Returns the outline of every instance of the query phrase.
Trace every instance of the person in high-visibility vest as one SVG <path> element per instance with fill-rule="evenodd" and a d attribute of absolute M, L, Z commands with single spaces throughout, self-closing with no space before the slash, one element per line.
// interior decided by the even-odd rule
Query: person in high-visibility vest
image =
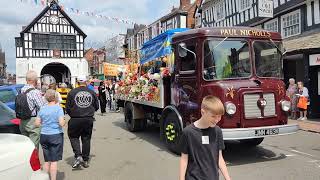
<path fill-rule="evenodd" d="M 63 109 L 64 110 L 65 110 L 66 104 L 67 96 L 70 91 L 70 90 L 65 83 L 62 83 L 60 87 L 59 89 L 58 87 L 57 91 L 60 93 L 62 100 L 60 103 L 60 105 Z"/>

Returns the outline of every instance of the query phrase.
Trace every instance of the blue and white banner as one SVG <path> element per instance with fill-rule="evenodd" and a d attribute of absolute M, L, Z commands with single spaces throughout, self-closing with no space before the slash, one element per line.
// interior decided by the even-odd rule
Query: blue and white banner
<path fill-rule="evenodd" d="M 160 57 L 165 56 L 172 53 L 171 44 L 172 40 L 172 36 L 176 33 L 181 32 L 188 30 L 187 28 L 182 28 L 178 29 L 175 29 L 169 30 L 163 33 L 152 39 L 144 44 L 143 45 L 140 51 L 140 64 L 142 64 L 155 60 L 155 59 Z"/>

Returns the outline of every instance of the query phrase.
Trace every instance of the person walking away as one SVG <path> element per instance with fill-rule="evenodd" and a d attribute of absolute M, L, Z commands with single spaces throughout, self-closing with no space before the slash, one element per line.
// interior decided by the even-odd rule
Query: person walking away
<path fill-rule="evenodd" d="M 51 89 L 55 91 L 56 91 L 57 102 L 56 100 L 57 104 L 61 105 L 60 104 L 62 103 L 62 98 L 60 94 L 57 90 L 56 85 L 56 83 L 52 83 L 49 85 L 49 89 Z"/>
<path fill-rule="evenodd" d="M 106 90 L 107 88 L 107 103 L 109 107 L 110 112 L 112 108 L 112 85 L 110 81 L 107 81 Z"/>
<path fill-rule="evenodd" d="M 298 99 L 296 95 L 298 92 L 298 88 L 296 83 L 295 85 L 295 80 L 294 78 L 290 78 L 289 80 L 289 84 L 288 88 L 286 92 L 286 95 L 290 98 L 291 104 L 291 114 L 290 118 L 292 119 L 296 119 L 297 117 L 297 99 Z"/>
<path fill-rule="evenodd" d="M 105 85 L 103 81 L 101 81 L 100 84 L 99 88 L 98 86 L 99 95 L 100 107 L 102 117 L 106 111 L 106 89 Z"/>
<path fill-rule="evenodd" d="M 43 167 L 46 172 L 50 174 L 50 180 L 56 180 L 57 172 L 58 167 L 56 166 L 58 161 L 62 160 L 63 148 L 63 130 L 62 128 L 65 124 L 64 113 L 62 107 L 58 103 L 57 92 L 52 89 L 48 89 L 45 95 L 45 99 L 48 101 L 48 105 L 42 107 L 39 112 L 36 120 L 35 121 L 35 126 L 41 127 L 40 143 L 43 150 L 43 154 L 45 162 Z"/>
<path fill-rule="evenodd" d="M 40 128 L 35 126 L 34 124 L 37 114 L 41 107 L 45 105 L 46 103 L 42 96 L 41 91 L 39 91 L 36 87 L 38 79 L 37 75 L 38 74 L 34 71 L 31 70 L 26 73 L 26 79 L 27 83 L 21 90 L 21 94 L 17 95 L 15 103 L 16 103 L 16 114 L 17 118 L 21 119 L 21 123 L 20 123 L 19 127 L 21 134 L 27 136 L 32 140 L 35 145 L 36 148 L 39 149 L 40 133 Z"/>
<path fill-rule="evenodd" d="M 90 147 L 92 131 L 94 118 L 94 114 L 99 108 L 99 104 L 98 99 L 93 91 L 86 87 L 86 76 L 79 76 L 78 79 L 80 87 L 74 89 L 70 91 L 67 98 L 66 111 L 71 118 L 68 123 L 68 134 L 74 154 L 75 154 L 75 160 L 72 166 L 74 168 L 78 168 L 81 164 L 85 168 L 89 168 L 89 163 Z M 80 136 L 81 137 L 82 147 L 81 151 L 80 144 Z"/>
<path fill-rule="evenodd" d="M 60 93 L 62 100 L 60 104 L 61 108 L 62 106 L 63 109 L 65 113 L 66 104 L 67 96 L 70 91 L 70 90 L 65 83 L 61 83 L 60 88 L 59 88 L 56 90 Z"/>
<path fill-rule="evenodd" d="M 298 93 L 297 95 L 299 98 L 297 106 L 298 107 L 300 112 L 300 116 L 298 120 L 307 120 L 307 115 L 306 117 L 307 113 L 308 99 L 309 98 L 308 89 L 305 87 L 304 86 L 303 82 L 299 81 L 301 82 L 298 82 Z"/>
<path fill-rule="evenodd" d="M 198 179 L 209 180 L 219 180 L 219 168 L 223 175 L 226 180 L 231 180 L 221 151 L 225 148 L 221 129 L 216 125 L 221 119 L 221 117 L 225 112 L 223 103 L 217 97 L 213 96 L 207 96 L 202 100 L 201 109 L 201 118 L 188 126 L 184 129 L 179 144 L 181 152 L 180 167 L 180 180 L 194 180 Z"/>

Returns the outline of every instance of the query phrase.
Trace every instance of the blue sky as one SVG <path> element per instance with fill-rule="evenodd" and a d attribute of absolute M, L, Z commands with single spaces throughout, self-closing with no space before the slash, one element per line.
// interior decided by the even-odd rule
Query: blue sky
<path fill-rule="evenodd" d="M 141 24 L 150 24 L 164 15 L 170 12 L 173 6 L 178 7 L 180 0 L 61 0 L 58 2 L 64 6 L 64 7 L 78 9 L 85 12 L 85 11 L 92 12 L 106 16 L 128 19 Z M 44 8 L 41 4 L 35 5 L 35 0 L 8 0 L 0 0 L 2 6 L 0 6 L 0 43 L 6 54 L 6 61 L 8 65 L 8 72 L 15 73 L 15 46 L 14 37 L 18 37 L 23 25 L 24 26 L 28 25 Z M 82 30 L 87 34 L 86 43 L 87 46 L 99 46 L 107 39 L 120 33 L 125 33 L 127 28 L 134 27 L 130 25 L 113 21 L 100 19 L 95 17 L 88 17 L 84 15 L 77 15 L 67 11 L 67 13 Z"/>

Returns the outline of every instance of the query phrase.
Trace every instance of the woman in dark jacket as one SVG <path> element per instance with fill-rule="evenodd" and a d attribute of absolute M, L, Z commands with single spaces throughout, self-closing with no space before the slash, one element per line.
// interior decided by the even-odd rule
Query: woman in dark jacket
<path fill-rule="evenodd" d="M 101 113 L 102 117 L 106 111 L 106 88 L 103 81 L 101 83 L 100 81 L 100 86 L 98 87 L 99 95 L 100 105 Z"/>

